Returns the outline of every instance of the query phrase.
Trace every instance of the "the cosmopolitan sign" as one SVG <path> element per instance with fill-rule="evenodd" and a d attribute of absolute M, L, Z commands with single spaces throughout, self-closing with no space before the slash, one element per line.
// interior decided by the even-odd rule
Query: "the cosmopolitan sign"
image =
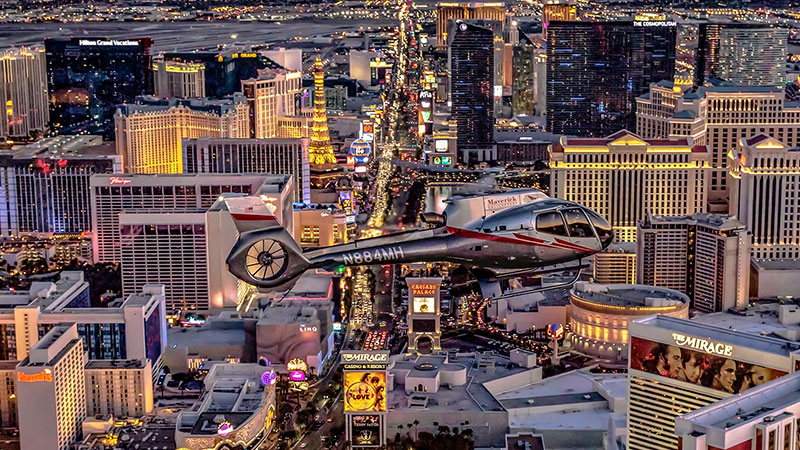
<path fill-rule="evenodd" d="M 727 344 L 716 342 L 706 339 L 688 336 L 678 333 L 673 333 L 672 336 L 675 343 L 680 346 L 685 346 L 690 348 L 696 350 L 715 355 L 728 357 L 732 355 L 733 346 Z"/>
<path fill-rule="evenodd" d="M 673 27 L 677 25 L 675 21 L 633 21 L 634 26 L 643 27 Z"/>
<path fill-rule="evenodd" d="M 133 40 L 89 40 L 83 39 L 79 41 L 79 46 L 138 46 L 140 42 Z"/>

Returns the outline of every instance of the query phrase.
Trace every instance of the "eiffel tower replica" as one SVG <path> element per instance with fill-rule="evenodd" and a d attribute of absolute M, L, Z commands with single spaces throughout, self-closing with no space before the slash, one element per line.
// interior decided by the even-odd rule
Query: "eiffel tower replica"
<path fill-rule="evenodd" d="M 317 57 L 314 66 L 314 95 L 313 116 L 312 133 L 310 138 L 309 155 L 309 161 L 311 165 L 321 169 L 330 168 L 337 162 L 331 145 L 328 128 L 324 82 L 324 75 L 323 64 L 319 57 Z"/>

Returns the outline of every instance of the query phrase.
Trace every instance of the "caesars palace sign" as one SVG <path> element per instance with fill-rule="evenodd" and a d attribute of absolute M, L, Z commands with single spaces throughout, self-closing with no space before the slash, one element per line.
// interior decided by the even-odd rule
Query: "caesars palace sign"
<path fill-rule="evenodd" d="M 687 336 L 679 333 L 672 333 L 672 337 L 675 343 L 680 346 L 685 346 L 690 348 L 696 350 L 720 356 L 724 356 L 728 357 L 732 355 L 733 346 L 700 338 Z"/>

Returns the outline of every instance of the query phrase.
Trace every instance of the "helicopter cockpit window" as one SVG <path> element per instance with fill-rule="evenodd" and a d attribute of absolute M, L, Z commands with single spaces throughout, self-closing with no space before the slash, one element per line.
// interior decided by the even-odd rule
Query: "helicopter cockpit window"
<path fill-rule="evenodd" d="M 584 238 L 595 237 L 593 228 L 588 219 L 582 211 L 578 209 L 570 209 L 563 212 L 566 221 L 570 236 L 578 238 Z"/>
<path fill-rule="evenodd" d="M 561 236 L 568 236 L 566 227 L 565 226 L 561 214 L 557 212 L 540 213 L 536 218 L 536 230 L 543 233 Z"/>
<path fill-rule="evenodd" d="M 588 215 L 594 226 L 598 236 L 601 241 L 611 240 L 613 237 L 613 231 L 608 222 L 592 210 L 585 210 L 586 214 Z"/>

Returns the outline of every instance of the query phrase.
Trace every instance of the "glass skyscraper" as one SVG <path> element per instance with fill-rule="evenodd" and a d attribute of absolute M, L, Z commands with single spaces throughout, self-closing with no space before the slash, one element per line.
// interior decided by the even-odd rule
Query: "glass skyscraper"
<path fill-rule="evenodd" d="M 270 69 L 278 69 L 282 67 L 266 56 L 257 51 L 237 49 L 223 51 L 173 52 L 167 52 L 163 54 L 164 61 L 201 64 L 205 67 L 205 94 L 210 97 L 220 98 L 232 95 L 237 92 L 241 92 L 242 86 L 241 81 L 259 77 L 259 70 Z"/>
<path fill-rule="evenodd" d="M 152 66 L 150 50 L 152 43 L 150 38 L 123 40 L 88 38 L 45 39 L 51 126 L 57 132 L 63 134 L 74 134 L 85 132 L 110 137 L 114 132 L 113 117 L 117 104 L 133 101 L 137 96 L 152 93 Z"/>
<path fill-rule="evenodd" d="M 703 23 L 698 26 L 698 47 L 696 53 L 696 61 L 695 84 L 700 85 L 718 79 L 737 85 L 759 86 L 764 85 L 782 87 L 785 80 L 784 66 L 787 56 L 788 29 L 757 23 Z"/>
<path fill-rule="evenodd" d="M 449 60 L 451 80 L 452 114 L 457 124 L 457 146 L 459 158 L 466 159 L 463 155 L 469 154 L 471 150 L 484 150 L 492 147 L 494 124 L 494 104 L 495 86 L 497 82 L 495 41 L 502 42 L 502 23 L 495 21 L 469 20 L 467 21 L 452 21 L 449 46 Z"/>
<path fill-rule="evenodd" d="M 559 134 L 586 136 L 606 136 L 622 129 L 633 129 L 635 124 L 635 97 L 646 93 L 651 82 L 674 78 L 676 39 L 676 29 L 673 22 L 560 22 L 556 21 L 549 24 L 547 35 L 547 131 Z"/>

